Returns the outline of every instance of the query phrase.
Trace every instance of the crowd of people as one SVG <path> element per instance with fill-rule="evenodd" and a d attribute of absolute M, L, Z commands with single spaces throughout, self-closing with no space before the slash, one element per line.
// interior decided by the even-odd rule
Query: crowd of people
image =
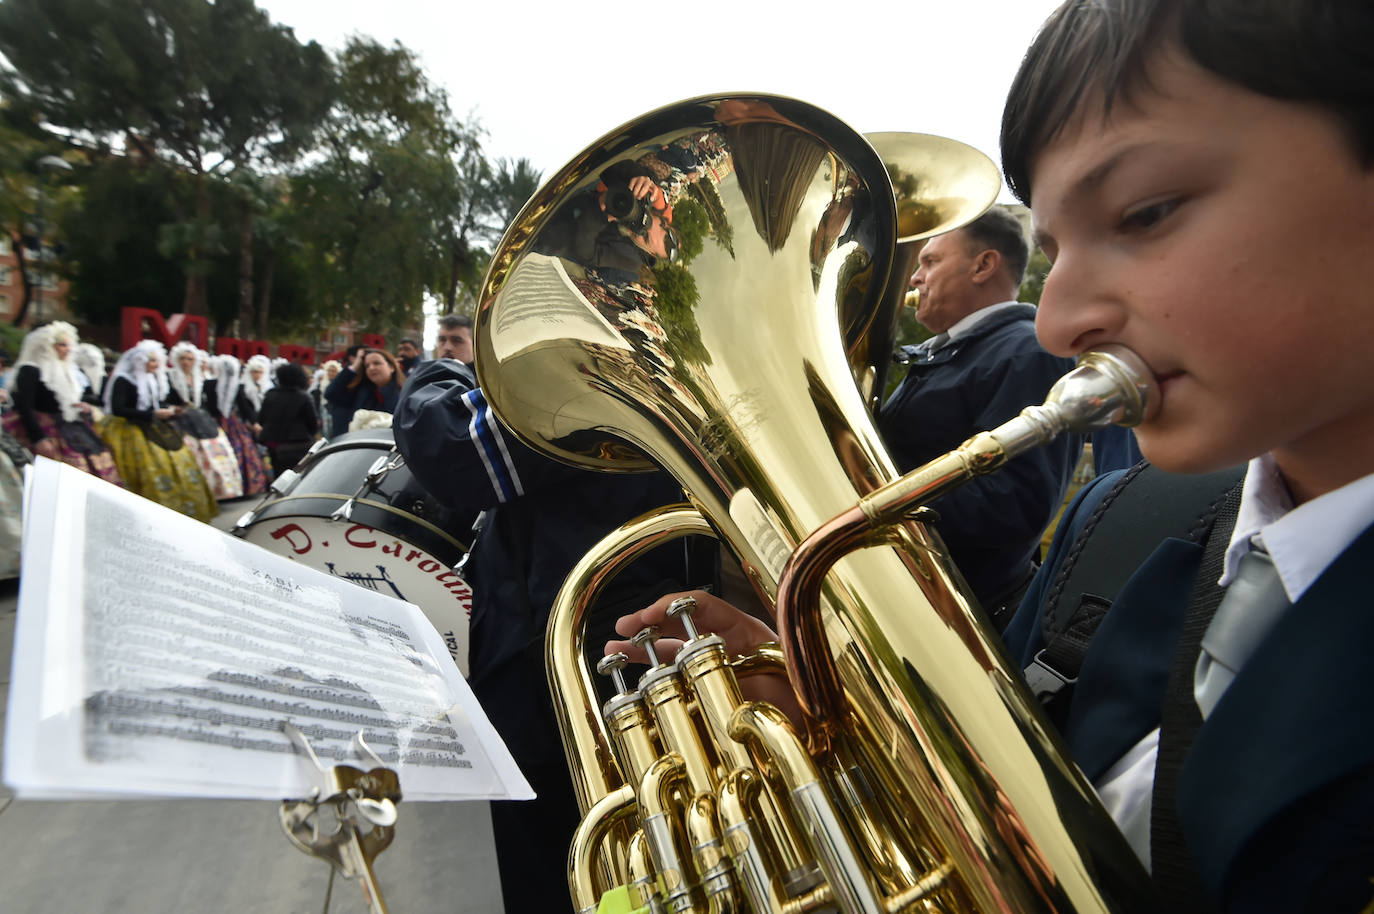
<path fill-rule="evenodd" d="M 208 522 L 220 512 L 219 502 L 264 494 L 272 480 L 297 464 L 320 437 L 329 438 L 356 428 L 388 426 L 406 375 L 400 364 L 419 365 L 419 344 L 403 339 L 396 354 L 355 345 L 313 371 L 285 359 L 256 355 L 243 362 L 231 355 L 212 355 L 185 340 L 170 347 L 146 338 L 116 357 L 107 376 L 107 354 L 97 345 L 81 342 L 75 327 L 59 320 L 37 327 L 26 336 L 0 390 L 0 579 L 18 576 L 23 467 L 36 455 L 59 460 L 187 515 Z M 462 328 L 471 358 L 471 321 L 464 317 L 446 317 L 443 323 Z"/>

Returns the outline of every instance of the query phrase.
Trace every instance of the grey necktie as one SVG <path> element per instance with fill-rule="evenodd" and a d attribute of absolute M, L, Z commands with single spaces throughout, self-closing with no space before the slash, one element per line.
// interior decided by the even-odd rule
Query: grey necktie
<path fill-rule="evenodd" d="M 1194 693 L 1201 715 L 1206 720 L 1239 670 L 1285 610 L 1291 606 L 1271 557 L 1261 548 L 1255 547 L 1241 557 L 1236 577 L 1228 587 L 1203 637 L 1194 678 Z"/>

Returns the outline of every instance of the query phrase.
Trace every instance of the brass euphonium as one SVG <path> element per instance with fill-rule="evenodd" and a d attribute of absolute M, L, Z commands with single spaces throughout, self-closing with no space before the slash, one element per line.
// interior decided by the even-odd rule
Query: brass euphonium
<path fill-rule="evenodd" d="M 570 879 L 577 909 L 592 911 L 603 891 L 621 885 L 625 905 L 672 911 L 1117 911 L 1148 905 L 1149 881 L 1003 654 L 934 531 L 922 523 L 919 504 L 1061 431 L 1139 416 L 1144 402 L 1126 355 L 1096 354 L 1057 388 L 1049 403 L 902 479 L 878 437 L 869 406 L 914 252 L 901 244 L 964 224 L 990 205 L 998 189 L 995 166 L 972 149 L 937 138 L 875 137 L 875 147 L 826 112 L 784 97 L 731 96 L 699 99 L 657 110 L 603 137 L 552 178 L 519 215 L 495 255 L 477 315 L 478 375 L 489 401 L 507 425 L 536 449 L 578 465 L 625 472 L 659 464 L 679 480 L 693 505 L 640 518 L 609 538 L 572 571 L 550 621 L 546 660 L 584 819 L 573 842 Z M 778 608 L 783 649 L 729 659 L 714 635 L 693 637 L 674 663 L 658 664 L 600 709 L 583 655 L 582 617 L 596 588 L 636 555 L 673 537 L 710 532 L 730 548 L 764 603 Z M 783 663 L 807 715 L 802 734 L 772 706 L 742 701 L 736 676 Z"/>

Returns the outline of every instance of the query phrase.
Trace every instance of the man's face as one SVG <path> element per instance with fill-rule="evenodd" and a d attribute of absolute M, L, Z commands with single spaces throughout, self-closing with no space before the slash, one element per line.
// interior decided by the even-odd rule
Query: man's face
<path fill-rule="evenodd" d="M 1105 125 L 1094 116 L 1071 123 L 1034 163 L 1032 182 L 1037 235 L 1054 265 L 1045 284 L 1037 319 L 1038 338 L 1050 352 L 1069 356 L 1108 342 L 1125 344 L 1145 359 L 1160 385 L 1160 410 L 1136 431 L 1145 456 L 1167 471 L 1219 469 L 1272 450 L 1292 487 L 1298 475 L 1333 474 L 1332 455 L 1363 455 L 1365 470 L 1374 439 L 1374 308 L 1369 305 L 1370 257 L 1374 244 L 1374 170 L 1361 169 L 1336 119 L 1309 106 L 1270 99 L 1217 79 L 1174 53 L 1162 52 L 1151 72 L 1153 88 L 1133 105 L 1118 105 Z M 1087 98 L 1081 110 L 1100 112 L 1101 101 Z"/>
<path fill-rule="evenodd" d="M 418 352 L 416 348 L 412 343 L 404 342 L 398 345 L 397 354 L 400 359 L 410 360 L 418 356 Z"/>
<path fill-rule="evenodd" d="M 919 256 L 919 266 L 909 285 L 920 292 L 916 315 L 918 320 L 933 333 L 944 332 L 975 309 L 977 289 L 972 279 L 978 265 L 963 231 L 955 231 L 929 239 Z"/>
<path fill-rule="evenodd" d="M 437 336 L 435 352 L 436 357 L 453 359 L 468 364 L 473 363 L 473 352 L 471 330 L 465 327 L 445 328 L 441 327 Z"/>

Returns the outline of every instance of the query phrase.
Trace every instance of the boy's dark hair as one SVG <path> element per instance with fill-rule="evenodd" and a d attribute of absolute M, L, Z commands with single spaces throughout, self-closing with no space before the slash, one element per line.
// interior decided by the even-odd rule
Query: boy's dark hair
<path fill-rule="evenodd" d="M 1029 257 L 1029 247 L 1022 224 L 1009 210 L 1000 206 L 993 206 L 984 214 L 966 226 L 962 230 L 976 250 L 993 249 L 1001 255 L 1003 265 L 1008 271 L 1016 286 L 1020 285 L 1023 280 Z"/>
<path fill-rule="evenodd" d="M 361 350 L 365 348 L 362 344 L 355 344 L 350 346 L 345 350 L 344 357 L 342 364 L 346 367 L 350 364 L 355 355 Z"/>
<path fill-rule="evenodd" d="M 305 371 L 301 366 L 289 362 L 278 367 L 276 373 L 276 386 L 286 389 L 292 389 L 305 390 L 310 385 Z"/>
<path fill-rule="evenodd" d="M 457 314 L 449 314 L 440 317 L 438 320 L 439 326 L 444 329 L 448 329 L 465 328 L 471 331 L 473 327 L 473 322 L 471 318 L 465 315 Z"/>
<path fill-rule="evenodd" d="M 1067 0 L 1045 23 L 1028 50 L 1010 90 L 1003 116 L 1000 148 L 1007 185 L 1024 204 L 1031 205 L 1030 173 L 1036 156 L 1053 141 L 1093 93 L 1100 93 L 1104 118 L 1117 103 L 1129 105 L 1137 94 L 1150 89 L 1149 65 L 1162 45 L 1176 45 L 1197 65 L 1224 80 L 1269 97 L 1320 106 L 1337 114 L 1349 131 L 1355 153 L 1367 168 L 1374 160 L 1374 5 L 1364 0 Z"/>

